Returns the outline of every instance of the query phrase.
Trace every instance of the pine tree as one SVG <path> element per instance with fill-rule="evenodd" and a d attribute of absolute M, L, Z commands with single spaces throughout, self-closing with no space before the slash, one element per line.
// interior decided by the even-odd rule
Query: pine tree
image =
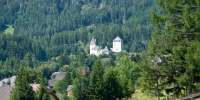
<path fill-rule="evenodd" d="M 103 84 L 104 86 L 103 81 L 103 77 L 104 71 L 103 66 L 101 66 L 100 60 L 97 60 L 93 67 L 92 72 L 90 76 L 89 90 L 89 94 L 90 100 L 102 100 L 103 98 Z"/>
<path fill-rule="evenodd" d="M 190 62 L 195 62 L 195 59 L 191 56 L 199 53 L 199 49 L 195 50 L 192 43 L 199 43 L 199 37 L 200 39 L 199 31 L 200 33 L 199 22 L 200 17 L 199 14 L 200 10 L 199 6 L 200 4 L 199 0 L 158 0 L 158 3 L 162 9 L 161 14 L 155 13 L 153 15 L 153 22 L 155 27 L 155 31 L 152 36 L 152 39 L 149 44 L 148 53 L 146 64 L 147 70 L 143 70 L 145 74 L 143 76 L 145 84 L 147 84 L 146 88 L 147 90 L 148 84 L 153 83 L 152 85 L 157 83 L 157 87 L 154 89 L 148 89 L 151 90 L 157 91 L 158 100 L 160 96 L 160 92 L 165 93 L 172 96 L 176 98 L 186 94 L 190 93 L 195 89 L 194 85 L 200 82 L 193 77 L 196 76 L 192 73 L 199 74 L 199 70 L 192 70 L 197 68 L 196 64 Z M 160 62 L 158 63 L 156 62 L 156 58 Z M 157 76 L 157 78 L 153 78 L 153 76 Z"/>
<path fill-rule="evenodd" d="M 120 80 L 121 81 L 119 81 L 123 88 L 122 89 L 123 93 L 122 97 L 129 97 L 134 93 L 135 89 L 135 87 L 137 84 L 138 79 L 140 71 L 139 70 L 137 64 L 136 64 L 130 60 L 131 59 L 127 56 L 129 55 L 124 55 L 122 54 L 117 61 L 116 70 L 117 70 L 119 74 L 118 76 Z"/>
<path fill-rule="evenodd" d="M 10 100 L 35 100 L 35 94 L 31 87 L 29 82 L 30 82 L 29 76 L 30 72 L 28 69 L 22 66 L 17 74 L 16 84 L 14 89 L 11 95 Z"/>
<path fill-rule="evenodd" d="M 103 100 L 115 100 L 123 98 L 123 88 L 119 81 L 120 81 L 118 77 L 119 75 L 119 74 L 116 70 L 110 69 L 108 69 L 104 75 L 104 91 Z"/>
<path fill-rule="evenodd" d="M 79 76 L 81 77 L 76 78 L 73 83 L 74 87 L 73 88 L 73 94 L 75 99 L 78 100 L 91 100 L 90 97 L 91 99 L 90 95 L 89 86 L 89 77 L 83 77 Z"/>
<path fill-rule="evenodd" d="M 50 100 L 50 95 L 46 92 L 48 91 L 46 87 L 46 84 L 44 83 L 46 83 L 44 78 L 41 72 L 39 71 L 37 74 L 37 78 L 40 85 L 39 91 L 38 91 L 36 96 L 37 96 L 36 100 Z"/>

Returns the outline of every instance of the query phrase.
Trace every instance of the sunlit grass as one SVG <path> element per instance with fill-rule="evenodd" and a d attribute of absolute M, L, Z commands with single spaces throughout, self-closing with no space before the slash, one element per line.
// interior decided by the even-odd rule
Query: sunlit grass
<path fill-rule="evenodd" d="M 130 100 L 157 100 L 157 98 L 155 97 L 142 92 L 141 90 L 136 90 L 136 92 L 135 92 Z"/>
<path fill-rule="evenodd" d="M 3 32 L 7 35 L 13 35 L 14 33 L 14 29 L 12 25 L 7 25 L 8 28 Z"/>

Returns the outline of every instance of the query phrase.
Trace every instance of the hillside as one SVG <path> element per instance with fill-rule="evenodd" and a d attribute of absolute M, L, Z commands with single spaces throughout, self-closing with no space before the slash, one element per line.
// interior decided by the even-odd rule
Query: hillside
<path fill-rule="evenodd" d="M 88 45 L 92 37 L 97 38 L 97 43 L 102 47 L 106 45 L 110 49 L 112 45 L 112 41 L 116 36 L 120 36 L 123 40 L 123 49 L 128 52 L 139 52 L 144 50 L 150 37 L 152 29 L 151 26 L 149 13 L 153 11 L 155 5 L 153 0 L 124 0 L 126 1 L 118 0 L 33 0 L 11 0 L 13 1 L 5 0 L 1 0 L 0 3 L 0 42 L 0 62 L 6 69 L 1 72 L 2 73 L 12 74 L 14 72 L 9 68 L 12 68 L 12 63 L 16 64 L 15 63 L 19 61 L 23 61 L 27 56 L 35 62 L 41 62 L 50 60 L 52 57 L 56 57 L 65 54 L 69 55 L 73 54 L 78 55 L 82 54 L 83 55 L 88 54 L 89 50 Z"/>
<path fill-rule="evenodd" d="M 66 0 L 38 0 L 34 1 L 28 0 L 13 0 L 12 2 L 7 0 L 0 0 L 0 9 L 2 9 L 0 13 L 0 24 L 1 30 L 5 30 L 6 25 L 13 25 L 16 34 L 22 34 L 26 36 L 34 36 L 41 41 L 41 38 L 45 38 L 52 39 L 56 38 L 56 40 L 60 41 L 61 35 L 65 37 L 65 39 L 58 43 L 51 43 L 52 45 L 57 44 L 61 45 L 66 44 L 76 43 L 78 40 L 82 42 L 86 43 L 93 37 L 98 37 L 99 44 L 106 45 L 112 45 L 107 42 L 111 42 L 112 39 L 118 35 L 122 37 L 125 41 L 125 48 L 129 51 L 140 51 L 144 49 L 148 40 L 150 36 L 151 30 L 149 13 L 153 11 L 152 9 L 154 5 L 153 0 L 127 0 L 123 1 L 119 0 Z M 68 38 L 72 39 L 70 42 Z"/>

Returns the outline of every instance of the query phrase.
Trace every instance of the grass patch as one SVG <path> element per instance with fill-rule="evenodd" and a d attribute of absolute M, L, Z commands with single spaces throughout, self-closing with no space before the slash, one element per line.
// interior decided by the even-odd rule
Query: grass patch
<path fill-rule="evenodd" d="M 152 96 L 142 92 L 141 90 L 136 90 L 136 92 L 135 92 L 130 100 L 156 100 L 158 99 L 154 96 Z"/>
<path fill-rule="evenodd" d="M 12 25 L 7 25 L 7 27 L 5 31 L 3 32 L 7 35 L 13 35 L 14 33 L 14 29 Z"/>

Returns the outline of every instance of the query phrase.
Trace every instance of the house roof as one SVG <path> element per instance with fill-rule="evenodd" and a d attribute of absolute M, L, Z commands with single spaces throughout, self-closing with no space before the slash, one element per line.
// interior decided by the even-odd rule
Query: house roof
<path fill-rule="evenodd" d="M 51 79 L 54 80 L 63 80 L 66 74 L 66 72 L 55 72 L 51 75 Z"/>
<path fill-rule="evenodd" d="M 51 78 L 48 82 L 49 87 L 50 86 L 53 86 L 59 81 L 64 79 L 66 75 L 66 72 L 54 72 L 51 76 Z"/>
<path fill-rule="evenodd" d="M 6 78 L 1 81 L 5 84 L 8 84 L 9 82 L 9 78 Z"/>
<path fill-rule="evenodd" d="M 67 91 L 71 91 L 73 86 L 71 85 L 69 85 L 67 89 Z"/>
<path fill-rule="evenodd" d="M 8 85 L 4 85 L 0 87 L 0 99 L 3 100 L 9 100 L 9 99 L 11 93 L 12 87 Z"/>
<path fill-rule="evenodd" d="M 118 36 L 112 41 L 121 41 L 122 39 Z"/>
<path fill-rule="evenodd" d="M 15 85 L 16 77 L 17 76 L 13 76 L 11 77 L 10 78 L 10 85 L 13 86 Z"/>
<path fill-rule="evenodd" d="M 36 92 L 38 92 L 40 88 L 40 84 L 30 84 L 30 86 L 31 86 L 33 91 Z"/>
<path fill-rule="evenodd" d="M 15 85 L 16 77 L 17 76 L 13 76 L 9 78 L 4 78 L 4 79 L 0 81 L 0 87 L 5 84 L 11 84 L 9 85 L 14 86 Z"/>
<path fill-rule="evenodd" d="M 48 85 L 52 87 L 53 86 L 55 85 L 57 81 L 53 80 L 49 80 L 48 83 Z"/>

